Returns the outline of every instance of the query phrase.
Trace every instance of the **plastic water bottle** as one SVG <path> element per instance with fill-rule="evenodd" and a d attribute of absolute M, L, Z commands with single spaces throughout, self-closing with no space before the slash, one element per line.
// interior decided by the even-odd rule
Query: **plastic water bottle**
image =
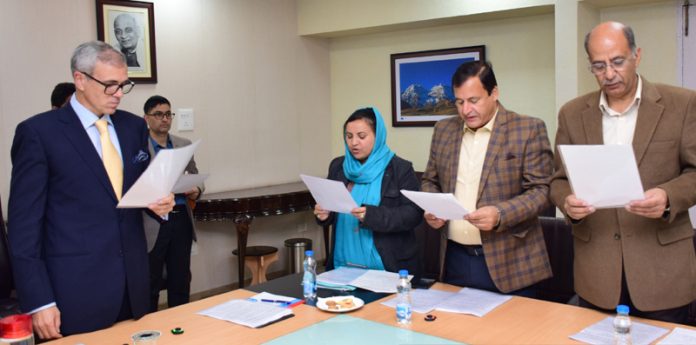
<path fill-rule="evenodd" d="M 632 345 L 631 332 L 630 334 L 631 327 L 631 321 L 629 315 L 629 307 L 625 305 L 619 305 L 615 308 L 617 313 L 613 321 L 614 329 L 614 344 L 619 345 Z"/>
<path fill-rule="evenodd" d="M 403 325 L 407 325 L 411 323 L 412 312 L 411 289 L 411 284 L 408 278 L 408 270 L 399 270 L 399 281 L 397 287 L 397 297 L 396 314 L 397 322 Z"/>
<path fill-rule="evenodd" d="M 317 295 L 316 274 L 316 268 L 317 264 L 315 259 L 313 256 L 313 251 L 308 249 L 305 253 L 305 259 L 303 263 L 304 272 L 302 281 L 303 291 L 303 297 L 307 300 L 315 300 Z"/>

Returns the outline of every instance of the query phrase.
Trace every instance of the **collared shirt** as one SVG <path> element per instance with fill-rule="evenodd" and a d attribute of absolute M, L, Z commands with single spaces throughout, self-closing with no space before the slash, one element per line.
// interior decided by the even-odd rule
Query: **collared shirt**
<path fill-rule="evenodd" d="M 166 147 L 161 146 L 152 136 L 148 136 L 151 145 L 152 145 L 155 155 L 157 155 L 161 149 L 172 149 L 173 145 L 170 137 L 168 135 L 167 138 Z M 186 198 L 185 194 L 181 193 L 175 195 L 175 204 L 178 205 L 185 205 L 187 201 Z"/>
<path fill-rule="evenodd" d="M 102 151 L 99 131 L 95 125 L 95 122 L 100 119 L 99 116 L 93 113 L 81 104 L 76 98 L 75 94 L 73 94 L 70 100 L 70 104 L 77 115 L 81 123 L 100 157 L 102 157 Z M 110 139 L 122 160 L 123 158 L 119 141 L 119 140 L 112 121 L 109 114 L 104 114 L 103 116 L 106 120 L 108 124 L 107 128 L 109 133 Z"/>
<path fill-rule="evenodd" d="M 455 191 L 455 196 L 467 210 L 472 211 L 476 210 L 478 194 L 483 166 L 494 123 L 498 112 L 497 108 L 495 114 L 487 124 L 477 130 L 473 130 L 464 125 L 464 131 L 461 144 L 458 166 L 457 177 Z M 482 244 L 480 234 L 480 230 L 465 220 L 451 220 L 449 226 L 449 230 L 448 235 L 449 239 L 461 244 L 468 245 L 478 245 Z"/>
<path fill-rule="evenodd" d="M 642 85 L 642 81 L 640 76 L 638 76 L 638 83 L 634 99 L 630 106 L 624 112 L 619 112 L 609 107 L 605 94 L 602 90 L 600 97 L 599 107 L 602 113 L 603 140 L 604 144 L 621 145 L 631 145 L 636 125 L 639 106 L 641 101 Z"/>

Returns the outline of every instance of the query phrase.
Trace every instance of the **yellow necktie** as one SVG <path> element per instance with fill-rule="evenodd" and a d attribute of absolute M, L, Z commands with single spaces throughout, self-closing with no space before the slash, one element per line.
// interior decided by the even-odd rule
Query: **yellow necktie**
<path fill-rule="evenodd" d="M 113 187 L 118 200 L 120 201 L 122 195 L 123 179 L 123 168 L 122 161 L 112 142 L 111 142 L 109 133 L 107 129 L 108 123 L 103 117 L 94 123 L 100 134 L 100 139 L 102 150 L 102 155 L 103 163 L 106 169 L 109 178 Z"/>

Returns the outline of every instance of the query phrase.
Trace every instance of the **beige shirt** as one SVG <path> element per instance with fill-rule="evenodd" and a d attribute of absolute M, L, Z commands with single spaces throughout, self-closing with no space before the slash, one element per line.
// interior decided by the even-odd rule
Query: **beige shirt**
<path fill-rule="evenodd" d="M 638 83 L 633 103 L 623 112 L 619 112 L 609 107 L 605 93 L 601 93 L 600 98 L 599 107 L 603 115 L 602 118 L 603 138 L 604 144 L 619 145 L 631 145 L 637 120 L 637 116 L 641 98 L 642 88 L 642 80 L 638 75 Z"/>
<path fill-rule="evenodd" d="M 475 131 L 469 128 L 465 124 L 461 145 L 458 166 L 457 177 L 455 191 L 455 196 L 460 203 L 469 211 L 473 211 L 477 209 L 476 205 L 483 166 L 494 123 L 497 115 L 498 109 L 496 109 L 496 113 L 487 124 Z M 448 238 L 461 244 L 470 245 L 478 245 L 482 244 L 480 234 L 480 230 L 465 220 L 451 220 L 449 226 Z"/>

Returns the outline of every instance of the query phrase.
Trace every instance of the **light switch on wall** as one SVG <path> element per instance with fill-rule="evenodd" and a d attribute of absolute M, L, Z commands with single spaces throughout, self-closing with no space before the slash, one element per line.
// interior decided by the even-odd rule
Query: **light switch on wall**
<path fill-rule="evenodd" d="M 185 108 L 183 109 L 178 109 L 177 113 L 178 121 L 178 131 L 194 131 L 194 114 L 193 109 L 189 108 Z"/>

